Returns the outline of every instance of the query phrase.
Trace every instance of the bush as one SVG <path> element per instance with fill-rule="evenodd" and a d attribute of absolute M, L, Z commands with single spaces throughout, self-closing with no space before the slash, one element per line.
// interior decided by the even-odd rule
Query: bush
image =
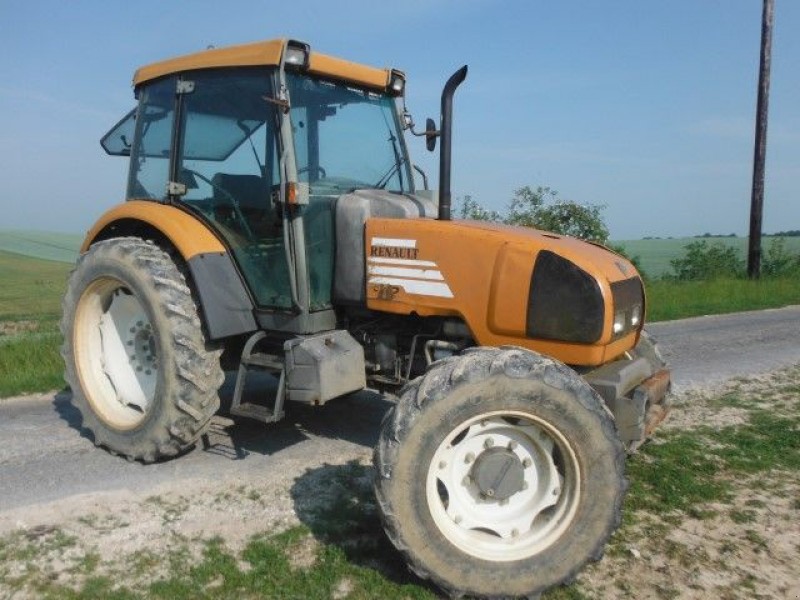
<path fill-rule="evenodd" d="M 776 277 L 795 276 L 800 277 L 800 254 L 793 254 L 787 250 L 785 240 L 781 238 L 775 238 L 771 242 L 769 247 L 766 252 L 762 257 L 761 268 L 762 275 L 769 277 Z"/>
<path fill-rule="evenodd" d="M 669 277 L 680 280 L 708 280 L 726 277 L 738 278 L 743 276 L 745 264 L 734 248 L 720 243 L 711 244 L 703 240 L 689 243 L 685 248 L 686 253 L 682 258 L 672 259 L 670 263 L 673 271 Z"/>
<path fill-rule="evenodd" d="M 570 236 L 603 244 L 608 244 L 609 231 L 601 215 L 604 205 L 580 204 L 573 201 L 560 199 L 557 192 L 548 187 L 539 186 L 534 189 L 528 185 L 516 190 L 506 214 L 488 210 L 468 195 L 461 200 L 458 214 L 463 219 L 489 221 L 529 227 L 562 235 Z"/>

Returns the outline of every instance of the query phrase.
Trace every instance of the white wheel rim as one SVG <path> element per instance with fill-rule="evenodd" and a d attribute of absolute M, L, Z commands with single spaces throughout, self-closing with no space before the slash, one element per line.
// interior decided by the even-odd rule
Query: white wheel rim
<path fill-rule="evenodd" d="M 580 467 L 574 451 L 562 434 L 544 421 L 528 413 L 512 411 L 495 411 L 467 420 L 452 431 L 435 450 L 426 479 L 426 495 L 430 513 L 438 528 L 448 541 L 467 554 L 484 560 L 502 562 L 519 560 L 538 554 L 558 540 L 574 518 L 580 499 Z M 522 488 L 502 500 L 487 496 L 492 490 L 482 490 L 475 480 L 475 465 L 489 448 L 504 448 L 509 461 L 518 461 L 523 468 Z"/>
<path fill-rule="evenodd" d="M 96 415 L 112 427 L 123 430 L 134 428 L 142 422 L 153 402 L 158 378 L 159 357 L 152 325 L 142 304 L 124 283 L 112 278 L 100 278 L 89 285 L 80 298 L 75 318 L 74 343 L 76 365 L 83 390 Z"/>

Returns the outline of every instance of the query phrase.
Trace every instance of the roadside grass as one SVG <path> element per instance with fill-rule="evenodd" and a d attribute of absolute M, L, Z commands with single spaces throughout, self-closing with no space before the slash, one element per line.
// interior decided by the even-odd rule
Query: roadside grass
<path fill-rule="evenodd" d="M 696 393 L 679 398 L 674 417 L 638 453 L 628 459 L 627 474 L 631 484 L 624 506 L 623 523 L 611 539 L 604 558 L 583 570 L 575 583 L 546 592 L 544 600 L 579 600 L 593 598 L 670 598 L 687 597 L 732 599 L 790 597 L 800 588 L 800 542 L 800 365 L 766 377 L 737 381 L 715 394 Z M 439 597 L 438 592 L 409 573 L 400 557 L 383 534 L 370 485 L 372 468 L 357 462 L 314 469 L 298 477 L 292 491 L 300 523 L 282 531 L 258 533 L 236 551 L 223 539 L 190 538 L 177 533 L 184 503 L 155 496 L 144 501 L 153 509 L 162 512 L 167 547 L 155 546 L 153 550 L 102 552 L 96 545 L 104 535 L 114 535 L 107 522 L 83 517 L 82 523 L 95 526 L 94 535 L 81 541 L 69 527 L 20 530 L 0 539 L 0 594 L 77 599 L 111 598 L 128 599 L 260 598 L 313 599 L 423 599 Z M 253 492 L 252 488 L 230 489 L 229 502 L 246 501 Z"/>
<path fill-rule="evenodd" d="M 62 387 L 63 364 L 59 352 L 61 340 L 57 322 L 60 315 L 60 304 L 71 264 L 39 259 L 0 251 L 0 347 L 0 398 L 26 393 L 46 391 Z"/>
<path fill-rule="evenodd" d="M 764 278 L 758 281 L 742 279 L 721 279 L 706 281 L 675 281 L 659 280 L 649 281 L 645 284 L 648 302 L 647 321 L 658 321 L 671 320 L 697 316 L 728 313 L 769 308 L 776 308 L 800 303 L 800 279 L 787 277 L 783 278 Z"/>

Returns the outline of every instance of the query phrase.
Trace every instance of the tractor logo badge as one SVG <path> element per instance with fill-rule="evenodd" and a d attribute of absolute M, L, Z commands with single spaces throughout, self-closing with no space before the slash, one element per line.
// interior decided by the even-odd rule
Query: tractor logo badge
<path fill-rule="evenodd" d="M 450 298 L 454 297 L 436 262 L 418 259 L 419 251 L 416 240 L 374 237 L 371 241 L 367 267 L 368 283 L 382 300 L 392 300 L 400 289 L 409 294 Z"/>

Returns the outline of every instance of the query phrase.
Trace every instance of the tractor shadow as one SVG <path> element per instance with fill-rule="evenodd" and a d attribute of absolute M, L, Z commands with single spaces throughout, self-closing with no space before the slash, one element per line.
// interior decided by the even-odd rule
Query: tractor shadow
<path fill-rule="evenodd" d="M 279 422 L 266 424 L 252 419 L 230 416 L 230 410 L 236 374 L 228 373 L 220 392 L 221 406 L 208 431 L 197 444 L 203 451 L 233 460 L 242 460 L 250 454 L 271 455 L 313 437 L 343 440 L 370 448 L 377 444 L 382 418 L 393 404 L 391 400 L 375 391 L 364 391 L 331 401 L 322 406 L 312 406 L 289 402 L 285 404 L 285 417 Z M 277 380 L 269 374 L 255 373 L 249 377 L 243 396 L 243 402 L 271 405 L 277 390 Z"/>
<path fill-rule="evenodd" d="M 362 391 L 330 402 L 318 407 L 286 402 L 284 420 L 268 424 L 241 417 L 231 417 L 229 412 L 236 375 L 229 372 L 220 391 L 221 405 L 207 432 L 203 434 L 194 447 L 188 448 L 183 454 L 199 451 L 234 461 L 246 459 L 250 454 L 271 455 L 313 437 L 343 440 L 370 448 L 376 444 L 383 416 L 394 403 L 376 391 Z M 53 397 L 53 407 L 56 414 L 82 437 L 94 443 L 94 434 L 84 426 L 81 414 L 71 403 L 71 391 L 66 387 Z M 254 373 L 248 380 L 243 402 L 262 403 L 269 398 L 269 405 L 277 390 L 277 380 L 268 374 Z"/>
<path fill-rule="evenodd" d="M 427 582 L 418 578 L 407 568 L 405 559 L 394 547 L 384 532 L 372 486 L 374 468 L 352 461 L 345 464 L 334 465 L 328 464 L 307 471 L 295 480 L 290 492 L 298 518 L 319 542 L 340 549 L 351 564 L 370 569 L 389 581 L 402 585 L 411 584 L 424 587 L 437 596 L 441 593 Z"/>

